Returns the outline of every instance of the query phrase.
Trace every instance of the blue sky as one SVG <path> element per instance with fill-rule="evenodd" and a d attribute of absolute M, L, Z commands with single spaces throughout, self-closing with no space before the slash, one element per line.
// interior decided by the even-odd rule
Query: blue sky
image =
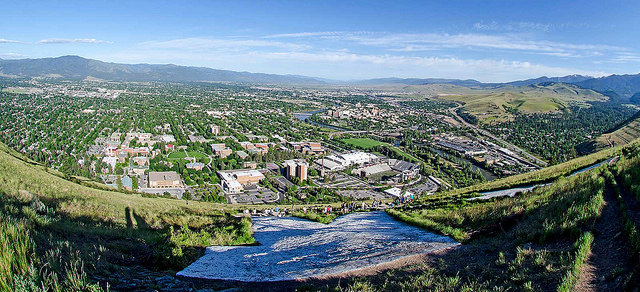
<path fill-rule="evenodd" d="M 412 77 L 471 78 L 488 82 L 507 81 L 533 77 L 578 74 L 597 76 L 640 72 L 640 1 L 511 1 L 131 1 L 11 1 L 2 5 L 3 14 L 0 20 L 0 59 L 55 57 L 63 55 L 77 55 L 111 62 L 134 63 L 168 63 L 243 71 L 303 75 L 345 80 L 384 77 Z"/>

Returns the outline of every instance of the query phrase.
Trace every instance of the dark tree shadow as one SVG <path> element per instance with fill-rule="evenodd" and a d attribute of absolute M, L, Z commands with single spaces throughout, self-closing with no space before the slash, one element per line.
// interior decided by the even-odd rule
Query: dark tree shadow
<path fill-rule="evenodd" d="M 138 229 L 149 229 L 151 228 L 149 224 L 144 220 L 144 218 L 139 215 L 134 211 L 132 211 L 132 215 L 134 218 L 136 222 L 136 225 Z"/>
<path fill-rule="evenodd" d="M 133 222 L 131 213 L 131 209 L 130 207 L 126 207 L 125 210 L 125 214 L 126 226 L 127 230 L 132 230 L 134 226 L 133 227 Z"/>

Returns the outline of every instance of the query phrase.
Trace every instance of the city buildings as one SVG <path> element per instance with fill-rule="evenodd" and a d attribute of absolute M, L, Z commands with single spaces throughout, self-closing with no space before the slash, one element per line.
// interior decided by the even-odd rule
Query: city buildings
<path fill-rule="evenodd" d="M 306 160 L 302 159 L 295 159 L 291 160 L 285 160 L 283 164 L 285 172 L 285 176 L 289 179 L 296 178 L 302 181 L 307 180 L 307 176 L 308 170 L 309 165 Z"/>
<path fill-rule="evenodd" d="M 322 159 L 315 160 L 315 163 L 324 168 L 330 171 L 335 171 L 345 169 L 351 166 L 357 166 L 362 165 L 366 163 L 370 163 L 378 159 L 376 155 L 369 153 L 359 151 L 353 152 L 336 155 L 330 155 L 326 156 Z"/>
<path fill-rule="evenodd" d="M 149 172 L 148 177 L 149 188 L 180 188 L 183 186 L 180 177 L 177 173 L 172 171 L 166 172 Z"/>
<path fill-rule="evenodd" d="M 243 192 L 245 186 L 255 185 L 265 178 L 263 174 L 259 171 L 254 169 L 239 169 L 241 170 L 236 170 L 218 171 L 217 174 L 221 179 L 221 183 L 222 187 L 225 192 L 233 194 Z"/>
<path fill-rule="evenodd" d="M 315 155 L 320 154 L 324 154 L 326 150 L 322 147 L 320 142 L 288 142 L 288 146 L 292 149 L 300 152 L 304 154 L 313 154 Z"/>
<path fill-rule="evenodd" d="M 214 155 L 223 158 L 225 158 L 233 153 L 232 149 L 228 147 L 223 143 L 218 143 L 220 144 L 211 144 L 211 147 Z"/>
<path fill-rule="evenodd" d="M 187 169 L 192 169 L 198 171 L 203 169 L 205 165 L 205 164 L 198 162 L 190 162 L 192 163 L 188 163 L 185 165 Z"/>
<path fill-rule="evenodd" d="M 210 128 L 211 133 L 214 135 L 219 135 L 220 133 L 220 126 L 216 125 L 211 125 Z"/>

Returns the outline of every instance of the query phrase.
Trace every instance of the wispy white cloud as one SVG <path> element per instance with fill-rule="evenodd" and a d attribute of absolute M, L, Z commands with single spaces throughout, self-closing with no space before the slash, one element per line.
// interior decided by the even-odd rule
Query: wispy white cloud
<path fill-rule="evenodd" d="M 477 30 L 484 31 L 513 32 L 548 32 L 553 30 L 578 28 L 585 29 L 591 26 L 589 23 L 577 23 L 573 22 L 561 23 L 551 23 L 529 22 L 524 21 L 520 22 L 507 22 L 505 23 L 501 22 L 495 21 L 481 21 L 473 24 L 473 28 Z"/>
<path fill-rule="evenodd" d="M 0 38 L 0 43 L 23 43 L 23 42 L 15 40 L 3 39 L 5 38 Z"/>
<path fill-rule="evenodd" d="M 45 44 L 61 44 L 78 43 L 99 44 L 109 44 L 113 42 L 102 40 L 100 40 L 92 38 L 77 38 L 73 39 L 61 38 L 49 38 L 47 39 L 43 39 L 38 42 L 38 43 Z"/>
<path fill-rule="evenodd" d="M 27 56 L 22 54 L 14 53 L 10 52 L 8 53 L 0 53 L 0 58 L 9 59 L 15 59 L 26 58 Z"/>
<path fill-rule="evenodd" d="M 246 39 L 226 39 L 204 38 L 183 38 L 181 39 L 177 39 L 165 41 L 151 41 L 142 43 L 141 47 L 145 48 L 166 49 L 178 49 L 199 50 L 222 49 L 227 50 L 240 51 L 255 48 L 277 48 L 291 50 L 304 50 L 312 48 L 309 45 L 283 42 L 266 40 Z"/>
<path fill-rule="evenodd" d="M 538 53 L 542 52 L 553 53 L 557 56 L 572 56 L 576 57 L 596 54 L 600 51 L 627 51 L 629 48 L 597 44 L 577 44 L 531 39 L 529 35 L 512 33 L 500 34 L 479 34 L 475 33 L 461 34 L 447 34 L 425 33 L 420 34 L 398 33 L 354 32 L 303 32 L 266 36 L 270 38 L 312 38 L 340 42 L 350 42 L 362 45 L 380 47 L 393 52 L 413 52 L 439 50 L 458 48 L 476 48 L 510 50 L 515 51 Z M 590 51 L 586 54 L 582 51 Z"/>
<path fill-rule="evenodd" d="M 621 64 L 628 63 L 636 63 L 640 62 L 640 54 L 628 53 L 620 53 L 614 57 L 609 60 L 609 62 L 614 63 L 623 63 Z"/>
<path fill-rule="evenodd" d="M 314 37 L 323 37 L 328 36 L 341 35 L 345 33 L 346 32 L 340 31 L 329 31 L 325 32 L 304 32 L 292 33 L 274 34 L 265 36 L 262 38 L 293 38 Z"/>
<path fill-rule="evenodd" d="M 133 62 L 167 63 L 166 55 L 170 55 L 172 61 L 182 65 L 203 66 L 223 69 L 284 74 L 297 74 L 339 79 L 351 79 L 396 76 L 407 77 L 471 78 L 488 82 L 496 82 L 547 76 L 562 76 L 572 74 L 603 76 L 605 72 L 575 68 L 582 65 L 568 58 L 592 58 L 591 64 L 596 60 L 606 60 L 609 56 L 620 55 L 630 61 L 635 59 L 621 53 L 633 53 L 632 49 L 610 45 L 570 43 L 534 39 L 532 34 L 514 33 L 489 34 L 481 33 L 454 34 L 436 33 L 400 33 L 353 31 L 325 31 L 288 33 L 263 36 L 194 37 L 169 40 L 144 42 L 126 52 L 106 58 L 114 61 Z M 552 57 L 565 62 L 545 62 Z"/>
<path fill-rule="evenodd" d="M 384 54 L 359 54 L 346 51 L 295 51 L 279 52 L 255 51 L 210 53 L 206 51 L 191 51 L 181 50 L 171 54 L 180 65 L 205 66 L 222 69 L 283 74 L 297 74 L 336 79 L 361 79 L 392 76 L 399 77 L 416 77 L 471 78 L 487 82 L 498 82 L 547 76 L 562 76 L 572 74 L 580 74 L 594 76 L 604 76 L 605 72 L 585 70 L 520 61 L 512 61 L 500 59 L 470 59 L 451 57 L 419 57 Z M 97 57 L 122 62 L 136 62 L 165 63 L 166 52 L 157 50 L 137 51 Z"/>
<path fill-rule="evenodd" d="M 593 76 L 602 76 L 608 74 L 603 72 L 548 66 L 529 62 L 486 59 L 471 59 L 431 57 L 416 57 L 389 55 L 353 54 L 355 53 L 337 52 L 311 53 L 305 52 L 295 52 L 293 53 L 278 53 L 260 54 L 264 57 L 281 60 L 298 60 L 303 62 L 328 63 L 334 63 L 341 64 L 348 63 L 362 65 L 376 65 L 379 69 L 386 68 L 394 68 L 416 73 L 423 72 L 419 75 L 407 75 L 411 76 L 422 76 L 426 73 L 431 76 L 460 78 L 466 74 L 466 78 L 474 78 L 487 81 L 496 80 L 511 80 L 515 76 L 526 78 L 551 74 L 555 76 L 573 74 L 581 74 Z"/>
<path fill-rule="evenodd" d="M 553 25 L 548 23 L 528 22 L 520 22 L 498 23 L 497 21 L 493 21 L 487 22 L 482 21 L 474 24 L 474 28 L 478 30 L 495 31 L 515 31 L 519 32 L 526 31 L 538 31 L 547 32 L 551 29 Z"/>

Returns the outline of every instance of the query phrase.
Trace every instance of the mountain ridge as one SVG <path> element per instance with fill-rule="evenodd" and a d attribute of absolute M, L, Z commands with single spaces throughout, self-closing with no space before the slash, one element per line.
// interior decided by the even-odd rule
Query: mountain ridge
<path fill-rule="evenodd" d="M 559 77 L 551 77 L 543 76 L 536 78 L 499 83 L 486 83 L 471 79 L 425 78 L 404 78 L 392 77 L 345 81 L 289 74 L 285 75 L 216 69 L 207 67 L 189 66 L 170 64 L 149 64 L 145 63 L 129 64 L 106 62 L 72 55 L 58 57 L 29 59 L 0 59 L 0 76 L 9 77 L 53 77 L 67 79 L 79 79 L 94 78 L 115 81 L 156 81 L 179 82 L 223 82 L 324 85 L 330 84 L 343 85 L 413 85 L 448 84 L 474 88 L 486 88 L 512 86 L 516 87 L 551 82 L 573 84 L 582 88 L 595 90 L 616 100 L 628 101 L 634 94 L 640 93 L 640 74 L 611 75 L 597 78 L 576 74 Z"/>
<path fill-rule="evenodd" d="M 127 64 L 104 62 L 70 55 L 53 58 L 6 60 L 0 60 L 0 73 L 24 77 L 46 77 L 52 74 L 56 74 L 67 79 L 84 79 L 88 77 L 118 81 L 154 81 L 187 82 L 208 81 L 260 83 L 321 84 L 326 83 L 311 77 L 292 75 L 283 75 L 214 69 L 205 67 L 183 66 L 172 64 Z"/>

